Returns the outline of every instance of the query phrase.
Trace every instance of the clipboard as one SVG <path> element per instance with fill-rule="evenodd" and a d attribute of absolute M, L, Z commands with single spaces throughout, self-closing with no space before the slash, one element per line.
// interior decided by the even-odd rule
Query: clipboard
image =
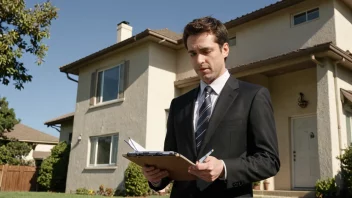
<path fill-rule="evenodd" d="M 135 152 L 131 152 L 121 155 L 131 161 L 142 167 L 143 166 L 154 166 L 160 169 L 169 171 L 169 176 L 172 180 L 181 181 L 185 181 L 196 180 L 196 176 L 188 173 L 188 167 L 195 164 L 182 155 L 176 152 L 170 151 L 139 151 Z"/>

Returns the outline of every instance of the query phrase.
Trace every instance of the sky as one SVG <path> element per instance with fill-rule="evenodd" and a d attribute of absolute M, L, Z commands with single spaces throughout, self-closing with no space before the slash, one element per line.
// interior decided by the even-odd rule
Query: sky
<path fill-rule="evenodd" d="M 23 90 L 17 90 L 11 83 L 7 86 L 0 84 L 0 97 L 6 97 L 10 108 L 14 108 L 17 118 L 21 118 L 21 123 L 48 134 L 59 137 L 59 132 L 52 128 L 44 125 L 45 122 L 62 115 L 75 111 L 77 91 L 77 83 L 68 79 L 65 73 L 60 72 L 59 67 L 63 66 L 116 43 L 117 34 L 116 30 L 117 24 L 123 21 L 128 21 L 133 28 L 133 35 L 138 34 L 148 28 L 153 29 L 161 29 L 165 28 L 181 34 L 185 25 L 193 19 L 204 16 L 213 16 L 223 22 L 227 22 L 238 17 L 276 2 L 277 0 L 206 0 L 178 0 L 173 1 L 151 0 L 147 1 L 141 0 L 73 0 L 51 0 L 52 4 L 59 9 L 57 19 L 52 21 L 50 29 L 50 38 L 43 41 L 49 49 L 42 65 L 38 66 L 35 62 L 35 57 L 31 55 L 26 55 L 21 59 L 28 71 L 33 77 L 32 82 L 26 83 Z M 25 5 L 29 8 L 38 3 L 42 3 L 47 0 L 27 0 Z M 71 77 L 78 79 L 77 75 Z"/>

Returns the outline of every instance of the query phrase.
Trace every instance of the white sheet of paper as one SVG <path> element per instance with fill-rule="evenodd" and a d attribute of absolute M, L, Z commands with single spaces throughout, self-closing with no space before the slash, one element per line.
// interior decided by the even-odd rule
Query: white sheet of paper
<path fill-rule="evenodd" d="M 146 149 L 132 139 L 130 137 L 128 141 L 126 141 L 129 145 L 130 147 L 136 151 L 146 151 Z"/>

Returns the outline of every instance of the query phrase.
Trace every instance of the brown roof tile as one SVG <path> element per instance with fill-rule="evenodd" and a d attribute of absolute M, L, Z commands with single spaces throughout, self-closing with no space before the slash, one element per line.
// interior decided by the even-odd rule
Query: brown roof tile
<path fill-rule="evenodd" d="M 72 119 L 73 121 L 74 116 L 74 112 L 73 112 L 66 114 L 50 120 L 46 121 L 44 124 L 49 126 L 52 125 L 60 124 L 65 121 L 71 120 Z"/>
<path fill-rule="evenodd" d="M 162 35 L 166 37 L 171 39 L 176 40 L 182 39 L 182 33 L 177 33 L 172 31 L 167 28 L 163 28 L 165 29 L 154 30 L 150 30 L 152 31 Z"/>
<path fill-rule="evenodd" d="M 19 140 L 20 141 L 29 142 L 33 142 L 52 143 L 58 143 L 59 139 L 58 138 L 45 133 L 32 128 L 20 123 L 20 124 L 15 125 L 14 130 L 13 130 L 10 132 L 5 132 L 3 135 L 9 138 L 15 138 Z"/>

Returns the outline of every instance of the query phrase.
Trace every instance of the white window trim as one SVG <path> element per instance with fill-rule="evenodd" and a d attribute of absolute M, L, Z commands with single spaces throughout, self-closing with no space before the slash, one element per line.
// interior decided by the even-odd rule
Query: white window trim
<path fill-rule="evenodd" d="M 117 167 L 117 163 L 118 157 L 116 157 L 116 163 L 111 163 L 112 155 L 113 140 L 113 136 L 118 136 L 119 138 L 119 133 L 113 133 L 115 134 L 110 134 L 99 136 L 90 136 L 88 141 L 88 152 L 89 150 L 87 161 L 87 165 L 86 169 L 98 169 L 106 167 L 110 167 L 112 168 Z M 91 146 L 92 146 L 91 142 L 91 138 L 99 138 L 102 137 L 111 137 L 110 147 L 109 164 L 97 164 L 97 159 L 98 143 L 95 148 L 95 153 L 94 164 L 92 164 L 90 163 L 91 153 Z M 117 142 L 117 155 L 118 153 L 118 140 Z"/>
<path fill-rule="evenodd" d="M 320 7 L 315 7 L 313 8 L 307 9 L 303 11 L 302 11 L 292 14 L 291 15 L 290 20 L 291 18 L 290 22 L 291 20 L 291 27 L 296 27 L 301 25 L 306 24 L 313 21 L 320 19 L 321 15 L 321 11 Z M 294 17 L 297 15 L 304 13 L 306 13 L 306 18 L 307 16 L 307 12 L 315 9 L 318 9 L 319 13 L 319 16 L 317 18 L 310 20 L 306 20 L 305 22 L 295 25 L 294 22 Z"/>
<path fill-rule="evenodd" d="M 112 100 L 103 102 L 98 102 L 97 91 L 98 91 L 99 73 L 111 69 L 115 67 L 118 67 L 119 69 L 119 78 L 120 78 L 121 74 L 120 73 L 120 65 L 121 67 L 124 63 L 124 60 L 116 65 L 111 66 L 102 68 L 102 69 L 97 70 L 96 77 L 95 88 L 94 105 L 91 107 L 101 106 L 106 104 L 117 103 L 115 102 L 120 102 L 124 101 L 123 99 L 119 98 L 119 84 L 118 85 L 118 90 L 117 99 Z M 102 87 L 104 85 L 103 81 L 102 83 Z M 119 83 L 120 83 L 120 81 L 121 79 L 119 79 Z M 102 89 L 103 91 L 103 88 Z"/>

